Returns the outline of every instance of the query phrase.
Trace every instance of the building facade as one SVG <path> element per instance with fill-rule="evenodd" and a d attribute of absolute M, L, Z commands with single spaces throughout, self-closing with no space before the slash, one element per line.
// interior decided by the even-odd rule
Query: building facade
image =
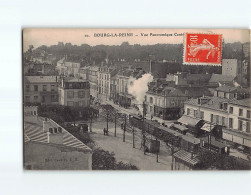
<path fill-rule="evenodd" d="M 95 98 L 97 97 L 98 89 L 97 85 L 98 81 L 98 67 L 96 66 L 90 66 L 88 70 L 87 71 L 87 76 L 88 74 L 87 78 L 90 84 L 90 95 Z"/>
<path fill-rule="evenodd" d="M 90 103 L 90 85 L 88 81 L 81 80 L 81 79 L 74 78 L 72 79 L 63 79 L 62 78 L 61 83 L 59 86 L 59 104 L 62 105 L 68 106 L 83 107 L 89 107 Z"/>
<path fill-rule="evenodd" d="M 58 77 L 56 76 L 25 76 L 24 79 L 24 103 L 32 103 L 51 104 L 58 104 Z"/>
<path fill-rule="evenodd" d="M 194 99 L 187 100 L 184 104 L 184 116 L 191 118 L 188 120 L 203 120 L 205 123 L 201 129 L 209 132 L 213 131 L 216 127 L 220 127 L 220 136 L 222 138 L 247 147 L 251 147 L 250 126 L 250 98 L 248 98 L 248 91 L 237 87 L 223 86 L 216 89 L 213 97 L 202 97 Z"/>
<path fill-rule="evenodd" d="M 178 89 L 173 87 L 166 87 L 158 86 L 160 87 L 156 87 L 150 88 L 146 95 L 147 112 L 149 115 L 159 117 L 165 120 L 177 118 L 179 117 L 181 109 L 184 105 L 184 103 L 188 98 L 188 96 Z"/>
<path fill-rule="evenodd" d="M 24 108 L 24 159 L 24 169 L 29 170 L 92 170 L 92 150 L 87 146 L 75 137 L 54 121 L 50 119 L 37 116 L 37 107 L 29 107 L 28 109 Z"/>
<path fill-rule="evenodd" d="M 57 67 L 56 67 L 59 72 L 60 75 L 69 76 L 75 76 L 73 77 L 79 78 L 79 76 L 80 66 L 81 66 L 79 61 L 75 60 L 73 60 L 67 59 L 67 56 L 65 56 L 65 57 L 58 61 L 57 63 Z"/>
<path fill-rule="evenodd" d="M 104 66 L 100 67 L 99 66 L 98 75 L 98 96 L 102 99 L 108 100 L 110 97 L 110 84 L 111 80 L 110 80 L 112 76 L 116 75 L 117 71 L 118 70 L 113 67 Z"/>

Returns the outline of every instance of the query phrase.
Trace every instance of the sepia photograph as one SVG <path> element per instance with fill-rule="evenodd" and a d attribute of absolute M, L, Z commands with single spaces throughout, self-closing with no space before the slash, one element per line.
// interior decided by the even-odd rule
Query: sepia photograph
<path fill-rule="evenodd" d="M 186 171 L 251 170 L 251 132 L 250 61 L 250 29 L 242 29 L 123 29 L 53 28 L 22 28 L 22 86 L 23 142 L 23 170 L 103 170 Z"/>

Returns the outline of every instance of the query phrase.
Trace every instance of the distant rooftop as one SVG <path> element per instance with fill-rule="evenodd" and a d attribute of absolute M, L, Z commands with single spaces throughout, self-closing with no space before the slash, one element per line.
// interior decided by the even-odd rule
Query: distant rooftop
<path fill-rule="evenodd" d="M 213 83 L 224 82 L 233 82 L 235 78 L 235 76 L 229 75 L 214 74 L 212 74 L 211 79 L 210 77 L 209 83 Z"/>
<path fill-rule="evenodd" d="M 44 83 L 48 82 L 49 83 L 58 81 L 57 80 L 57 76 L 25 76 L 25 80 L 28 82 L 33 83 Z"/>

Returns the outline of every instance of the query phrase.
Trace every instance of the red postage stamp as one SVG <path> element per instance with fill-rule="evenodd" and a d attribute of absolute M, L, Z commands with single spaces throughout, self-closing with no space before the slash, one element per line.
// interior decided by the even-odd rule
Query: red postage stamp
<path fill-rule="evenodd" d="M 187 33 L 185 36 L 184 45 L 183 64 L 200 65 L 220 65 L 221 63 L 222 51 L 222 35 L 216 34 L 209 34 L 191 33 Z"/>

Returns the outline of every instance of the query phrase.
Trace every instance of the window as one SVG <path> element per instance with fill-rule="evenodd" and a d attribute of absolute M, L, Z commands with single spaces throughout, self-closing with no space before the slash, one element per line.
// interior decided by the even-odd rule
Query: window
<path fill-rule="evenodd" d="M 29 92 L 30 90 L 30 85 L 26 85 L 26 91 Z"/>
<path fill-rule="evenodd" d="M 27 102 L 31 101 L 30 100 L 30 96 L 25 96 L 26 103 Z"/>
<path fill-rule="evenodd" d="M 57 95 L 51 95 L 51 101 L 53 102 L 57 102 Z"/>
<path fill-rule="evenodd" d="M 212 113 L 210 116 L 210 120 L 212 123 L 214 118 Z"/>
<path fill-rule="evenodd" d="M 204 112 L 202 110 L 200 113 L 200 118 L 203 119 L 204 119 Z"/>
<path fill-rule="evenodd" d="M 239 116 L 243 116 L 243 109 L 239 109 Z"/>
<path fill-rule="evenodd" d="M 225 117 L 222 116 L 222 126 L 225 126 L 226 124 L 226 122 L 225 119 L 226 121 Z"/>
<path fill-rule="evenodd" d="M 45 102 L 45 96 L 42 96 L 42 102 Z"/>
<path fill-rule="evenodd" d="M 74 92 L 72 91 L 68 91 L 67 94 L 67 98 L 72 99 L 70 98 L 74 98 Z"/>
<path fill-rule="evenodd" d="M 194 117 L 198 116 L 197 115 L 197 110 L 194 110 Z"/>
<path fill-rule="evenodd" d="M 216 124 L 219 124 L 219 115 L 216 115 Z"/>
<path fill-rule="evenodd" d="M 79 101 L 79 106 L 84 106 L 84 101 Z"/>
<path fill-rule="evenodd" d="M 233 119 L 231 118 L 229 118 L 229 128 L 231 128 L 232 130 L 233 126 Z"/>
<path fill-rule="evenodd" d="M 239 123 L 238 128 L 241 132 L 243 129 L 243 123 L 240 119 L 238 125 Z"/>
<path fill-rule="evenodd" d="M 153 98 L 152 97 L 148 98 L 150 99 L 150 103 L 153 103 Z"/>
<path fill-rule="evenodd" d="M 47 85 L 43 85 L 43 91 L 47 91 Z"/>
<path fill-rule="evenodd" d="M 38 96 L 34 96 L 34 101 L 38 101 Z"/>
<path fill-rule="evenodd" d="M 247 110 L 247 112 L 246 117 L 249 118 L 250 118 L 250 110 Z"/>
<path fill-rule="evenodd" d="M 249 133 L 250 133 L 250 122 L 246 122 L 246 132 Z"/>
<path fill-rule="evenodd" d="M 55 91 L 55 85 L 51 85 L 51 91 Z"/>
<path fill-rule="evenodd" d="M 187 115 L 190 115 L 190 110 L 191 109 L 187 108 Z"/>
<path fill-rule="evenodd" d="M 34 91 L 38 91 L 38 85 L 34 85 Z"/>
<path fill-rule="evenodd" d="M 84 98 L 85 93 L 83 92 L 85 91 L 79 91 L 78 94 L 79 99 L 80 98 Z"/>
<path fill-rule="evenodd" d="M 229 109 L 229 113 L 233 114 L 233 107 L 230 107 Z"/>
<path fill-rule="evenodd" d="M 224 92 L 224 98 L 226 98 L 226 92 Z"/>

